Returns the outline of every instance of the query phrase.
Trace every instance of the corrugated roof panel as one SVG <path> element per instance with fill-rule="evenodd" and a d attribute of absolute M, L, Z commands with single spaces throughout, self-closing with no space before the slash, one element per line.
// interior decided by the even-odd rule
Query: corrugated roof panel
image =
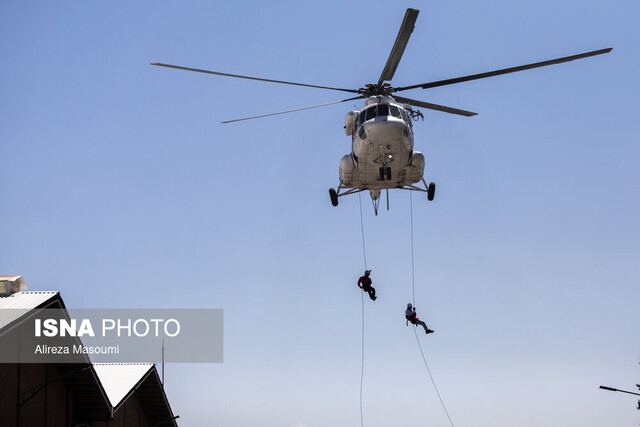
<path fill-rule="evenodd" d="M 0 297 L 0 329 L 1 329 L 29 312 L 29 311 L 41 306 L 59 295 L 58 291 L 28 291 L 16 293 L 5 297 Z"/>
<path fill-rule="evenodd" d="M 124 398 L 128 396 L 132 390 L 145 376 L 153 367 L 154 363 L 107 364 L 95 363 L 94 368 L 107 395 L 111 403 L 112 407 L 117 408 Z"/>

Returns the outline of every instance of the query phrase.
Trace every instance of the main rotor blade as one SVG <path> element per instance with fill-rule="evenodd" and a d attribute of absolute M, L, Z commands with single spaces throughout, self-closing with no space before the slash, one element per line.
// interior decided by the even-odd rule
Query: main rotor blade
<path fill-rule="evenodd" d="M 362 96 L 358 96 L 352 98 L 336 101 L 321 104 L 312 106 L 305 107 L 289 110 L 256 116 L 249 117 L 231 120 L 220 122 L 223 123 L 229 123 L 247 120 L 265 117 L 283 114 L 293 112 L 315 108 L 350 101 L 365 98 Z"/>
<path fill-rule="evenodd" d="M 389 57 L 378 82 L 378 86 L 382 85 L 383 81 L 390 81 L 393 77 L 415 25 L 419 10 L 409 8 L 406 12 L 404 19 Z"/>
<path fill-rule="evenodd" d="M 317 88 L 341 91 L 353 93 L 357 93 L 359 92 L 356 90 L 323 86 L 299 83 L 284 81 L 269 79 L 247 76 L 225 73 L 218 72 L 194 68 L 185 67 L 167 64 L 159 63 L 152 63 L 149 65 L 152 65 L 183 70 L 210 74 L 231 77 L 276 83 L 300 86 Z"/>
<path fill-rule="evenodd" d="M 469 117 L 477 115 L 477 113 L 444 106 L 411 99 L 397 96 L 392 97 L 397 101 L 408 104 L 414 106 L 426 108 L 430 109 L 464 116 Z"/>
<path fill-rule="evenodd" d="M 425 89 L 464 82 L 479 79 L 500 75 L 532 69 L 580 59 L 598 55 L 608 53 L 613 49 L 611 48 L 598 50 L 569 56 L 540 62 L 514 67 L 493 71 L 466 76 L 444 80 L 397 88 L 393 91 L 400 91 L 417 88 Z"/>

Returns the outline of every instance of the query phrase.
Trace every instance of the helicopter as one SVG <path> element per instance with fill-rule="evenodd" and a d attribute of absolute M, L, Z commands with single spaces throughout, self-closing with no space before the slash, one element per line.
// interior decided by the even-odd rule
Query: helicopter
<path fill-rule="evenodd" d="M 537 68 L 609 53 L 613 48 L 607 48 L 519 66 L 448 79 L 405 86 L 394 87 L 390 84 L 414 29 L 419 10 L 409 8 L 406 12 L 395 42 L 378 81 L 357 89 L 349 89 L 254 77 L 160 63 L 151 63 L 151 65 L 222 76 L 353 93 L 355 97 L 322 104 L 255 116 L 223 121 L 229 123 L 277 115 L 361 99 L 365 99 L 363 109 L 349 111 L 346 116 L 344 129 L 347 136 L 351 136 L 352 142 L 351 153 L 343 156 L 339 164 L 339 186 L 328 189 L 332 206 L 338 206 L 338 198 L 368 190 L 377 216 L 382 190 L 386 191 L 387 211 L 389 207 L 389 189 L 400 189 L 426 193 L 429 201 L 435 198 L 435 182 L 427 184 L 424 178 L 425 155 L 414 149 L 413 121 L 425 117 L 414 106 L 469 117 L 478 115 L 473 112 L 403 97 L 391 94 L 413 89 L 428 89 Z"/>

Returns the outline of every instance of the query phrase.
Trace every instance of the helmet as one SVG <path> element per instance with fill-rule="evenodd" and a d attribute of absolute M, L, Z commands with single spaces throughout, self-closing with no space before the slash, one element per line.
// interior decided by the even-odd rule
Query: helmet
<path fill-rule="evenodd" d="M 407 309 L 412 309 L 412 304 L 410 303 L 407 304 Z"/>
<path fill-rule="evenodd" d="M 366 269 L 365 274 L 370 274 L 371 272 L 371 270 L 367 270 Z"/>

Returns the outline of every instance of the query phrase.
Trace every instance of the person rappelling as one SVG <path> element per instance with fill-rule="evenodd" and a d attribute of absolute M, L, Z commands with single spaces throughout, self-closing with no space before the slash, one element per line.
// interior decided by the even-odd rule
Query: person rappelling
<path fill-rule="evenodd" d="M 376 294 L 375 288 L 371 287 L 372 281 L 370 277 L 371 270 L 366 270 L 363 276 L 360 277 L 357 283 L 358 287 L 362 289 L 363 291 L 368 293 L 371 299 L 371 300 L 375 301 L 377 299 Z"/>
<path fill-rule="evenodd" d="M 407 303 L 407 308 L 405 312 L 405 316 L 407 321 L 415 325 L 419 325 L 423 326 L 424 329 L 426 334 L 433 333 L 434 331 L 428 328 L 425 322 L 420 320 L 417 316 L 416 312 L 415 307 L 413 307 L 411 303 Z"/>

